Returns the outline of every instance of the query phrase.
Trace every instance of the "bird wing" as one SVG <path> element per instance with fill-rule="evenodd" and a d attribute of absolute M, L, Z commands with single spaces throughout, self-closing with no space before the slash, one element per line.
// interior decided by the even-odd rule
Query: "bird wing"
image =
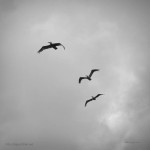
<path fill-rule="evenodd" d="M 45 45 L 47 46 L 43 46 L 38 52 L 39 53 L 46 49 L 51 48 L 51 45 Z"/>
<path fill-rule="evenodd" d="M 93 76 L 92 75 L 95 71 L 99 71 L 99 69 L 95 69 L 91 70 L 89 77 Z"/>
<path fill-rule="evenodd" d="M 64 45 L 63 45 L 60 43 L 55 43 L 52 45 L 57 46 L 63 46 L 64 50 L 65 49 Z"/>
<path fill-rule="evenodd" d="M 88 79 L 85 77 L 80 77 L 79 79 L 79 83 L 81 83 L 81 80 L 84 79 Z"/>
<path fill-rule="evenodd" d="M 104 95 L 102 94 L 98 94 L 94 97 L 96 98 L 100 96 L 100 95 Z"/>
<path fill-rule="evenodd" d="M 85 108 L 87 104 L 87 103 L 93 100 L 94 99 L 90 99 L 85 102 Z"/>

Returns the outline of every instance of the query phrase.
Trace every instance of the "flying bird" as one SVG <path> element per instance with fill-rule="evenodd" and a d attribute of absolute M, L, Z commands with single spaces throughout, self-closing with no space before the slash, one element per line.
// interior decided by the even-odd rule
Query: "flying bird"
<path fill-rule="evenodd" d="M 52 48 L 56 50 L 57 48 L 57 46 L 62 46 L 65 50 L 65 47 L 60 43 L 55 43 L 49 42 L 48 41 L 49 45 L 43 46 L 41 48 L 38 52 L 39 53 L 46 49 Z"/>
<path fill-rule="evenodd" d="M 85 102 L 85 108 L 87 104 L 87 103 L 91 101 L 96 100 L 96 98 L 102 95 L 105 95 L 103 94 L 97 94 L 95 97 L 91 96 L 93 97 Z"/>
<path fill-rule="evenodd" d="M 85 76 L 86 77 L 80 77 L 79 79 L 79 83 L 81 83 L 81 80 L 84 79 L 88 79 L 90 82 L 92 74 L 96 71 L 99 71 L 99 69 L 94 69 L 92 70 L 91 70 L 90 74 Z"/>

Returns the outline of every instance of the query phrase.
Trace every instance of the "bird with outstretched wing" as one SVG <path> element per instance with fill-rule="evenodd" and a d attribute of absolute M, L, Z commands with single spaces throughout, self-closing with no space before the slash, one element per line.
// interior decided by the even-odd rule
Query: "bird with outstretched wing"
<path fill-rule="evenodd" d="M 42 46 L 42 48 L 37 52 L 39 53 L 46 49 L 51 48 L 53 47 L 50 45 L 45 45 L 47 46 Z"/>
<path fill-rule="evenodd" d="M 79 79 L 79 83 L 81 83 L 82 79 L 84 79 L 93 80 L 91 78 L 92 74 L 96 71 L 99 71 L 99 69 L 92 69 L 89 75 L 87 75 L 84 77 L 80 77 Z"/>
<path fill-rule="evenodd" d="M 87 103 L 91 101 L 93 101 L 92 97 L 91 99 L 87 100 L 85 103 L 85 108 L 87 104 Z"/>
<path fill-rule="evenodd" d="M 87 103 L 91 101 L 96 100 L 96 98 L 100 96 L 101 95 L 105 95 L 103 94 L 97 94 L 95 97 L 91 96 L 93 97 L 85 102 L 85 108 L 87 104 Z"/>
<path fill-rule="evenodd" d="M 61 46 L 64 48 L 65 51 L 65 46 L 60 43 L 54 43 L 53 45 L 54 47 Z"/>
<path fill-rule="evenodd" d="M 93 98 L 97 99 L 96 98 L 102 95 L 105 95 L 103 94 L 98 94 Z"/>
<path fill-rule="evenodd" d="M 99 69 L 92 69 L 89 75 L 90 79 L 91 77 L 95 71 L 99 71 Z"/>
<path fill-rule="evenodd" d="M 55 43 L 49 42 L 48 41 L 49 45 L 43 46 L 41 48 L 38 52 L 39 53 L 46 49 L 52 48 L 56 50 L 57 48 L 57 46 L 63 46 L 64 50 L 66 48 L 60 43 Z"/>
<path fill-rule="evenodd" d="M 82 79 L 87 79 L 87 77 L 80 77 L 79 80 L 79 82 L 80 84 Z"/>

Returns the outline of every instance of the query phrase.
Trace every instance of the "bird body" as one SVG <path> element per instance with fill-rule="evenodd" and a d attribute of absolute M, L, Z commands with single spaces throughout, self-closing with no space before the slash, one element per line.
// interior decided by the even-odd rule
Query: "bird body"
<path fill-rule="evenodd" d="M 56 50 L 57 50 L 57 46 L 63 46 L 64 50 L 66 48 L 60 43 L 55 43 L 49 42 L 48 41 L 49 45 L 43 46 L 41 48 L 38 52 L 39 53 L 46 49 L 52 48 Z"/>
<path fill-rule="evenodd" d="M 87 103 L 91 101 L 96 100 L 96 98 L 102 95 L 105 95 L 103 94 L 97 94 L 95 97 L 91 96 L 93 97 L 85 102 L 85 108 L 87 104 Z"/>
<path fill-rule="evenodd" d="M 81 80 L 84 79 L 88 79 L 89 81 L 92 80 L 91 77 L 95 71 L 99 71 L 99 69 L 92 69 L 89 75 L 87 75 L 84 77 L 80 77 L 79 79 L 79 83 L 81 83 Z"/>

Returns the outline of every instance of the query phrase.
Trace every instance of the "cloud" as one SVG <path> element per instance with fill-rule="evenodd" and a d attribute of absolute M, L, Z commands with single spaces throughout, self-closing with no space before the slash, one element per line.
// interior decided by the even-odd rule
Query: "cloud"
<path fill-rule="evenodd" d="M 149 53 L 148 49 L 149 45 L 147 41 L 148 35 L 143 28 L 147 27 L 144 23 L 138 24 L 136 22 L 143 22 L 148 23 L 146 13 L 138 9 L 142 6 L 138 4 L 133 6 L 133 3 L 121 2 L 116 1 L 112 3 L 100 1 L 62 1 L 14 1 L 10 3 L 2 1 L 3 7 L 2 13 L 7 17 L 2 19 L 1 37 L 2 61 L 0 68 L 3 72 L 3 77 L 0 81 L 1 83 L 1 95 L 0 132 L 2 133 L 0 137 L 2 148 L 6 150 L 11 148 L 5 145 L 6 142 L 33 142 L 36 149 L 78 149 L 86 150 L 90 149 L 95 150 L 99 149 L 106 150 L 132 150 L 137 149 L 141 146 L 143 150 L 149 145 L 148 141 L 149 137 L 148 133 L 149 121 Z M 38 55 L 37 51 L 42 45 L 46 45 L 48 41 L 61 42 L 66 46 L 66 51 L 60 48 L 56 51 L 52 50 L 48 50 Z M 79 76 L 87 74 L 93 68 L 98 68 L 101 70 L 95 74 L 93 80 L 79 85 L 78 80 Z M 85 109 L 84 104 L 89 97 L 100 92 L 104 93 L 104 96 L 90 104 Z M 130 145 L 124 142 L 127 140 L 140 140 L 139 147 L 134 144 Z M 137 15 L 141 13 L 145 16 L 145 20 Z M 128 4 L 132 4 L 133 8 Z"/>

